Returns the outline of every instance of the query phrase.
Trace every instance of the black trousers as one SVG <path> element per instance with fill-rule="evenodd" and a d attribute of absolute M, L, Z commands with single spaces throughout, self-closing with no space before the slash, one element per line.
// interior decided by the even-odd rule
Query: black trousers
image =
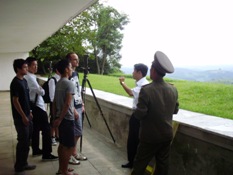
<path fill-rule="evenodd" d="M 135 156 L 137 152 L 137 148 L 139 143 L 139 135 L 140 121 L 134 117 L 134 114 L 132 114 L 129 121 L 129 130 L 127 144 L 127 151 L 128 159 L 129 163 L 132 163 L 133 164 Z"/>
<path fill-rule="evenodd" d="M 24 170 L 24 167 L 28 165 L 27 159 L 28 159 L 29 148 L 30 144 L 30 140 L 32 133 L 32 120 L 29 125 L 30 126 L 25 126 L 22 121 L 21 119 L 19 120 L 14 120 L 14 124 L 16 129 L 17 134 L 17 138 L 18 142 L 16 148 L 16 161 L 14 166 L 15 170 L 16 171 L 20 171 Z"/>
<path fill-rule="evenodd" d="M 47 112 L 36 106 L 37 107 L 33 108 L 33 125 L 32 142 L 32 146 L 33 152 L 37 152 L 39 149 L 40 131 L 41 129 L 42 133 L 42 146 L 43 156 L 47 156 L 51 154 L 52 150 L 51 140 L 50 127 L 49 123 L 48 122 L 48 117 Z"/>
<path fill-rule="evenodd" d="M 156 167 L 154 174 L 155 175 L 168 175 L 169 163 L 169 154 L 170 150 L 171 140 L 169 141 L 167 141 L 159 143 L 149 143 L 141 142 L 139 143 L 137 155 L 136 155 L 133 168 L 131 175 L 143 175 L 148 164 L 152 159 L 154 157 L 155 157 Z"/>

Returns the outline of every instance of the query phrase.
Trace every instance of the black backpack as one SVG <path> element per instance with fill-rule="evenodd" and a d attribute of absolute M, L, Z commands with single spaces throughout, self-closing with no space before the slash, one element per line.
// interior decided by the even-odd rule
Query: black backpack
<path fill-rule="evenodd" d="M 51 78 L 54 79 L 55 83 L 56 86 L 57 81 L 55 77 L 52 77 L 48 79 L 42 86 L 42 88 L 43 88 L 45 92 L 44 96 L 42 96 L 44 100 L 45 103 L 51 103 L 51 100 L 49 94 L 49 87 L 48 83 Z"/>

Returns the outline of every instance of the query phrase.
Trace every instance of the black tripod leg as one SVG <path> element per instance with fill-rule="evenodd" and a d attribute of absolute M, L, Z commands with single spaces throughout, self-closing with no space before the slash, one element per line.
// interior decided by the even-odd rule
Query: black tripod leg
<path fill-rule="evenodd" d="M 102 117 L 104 121 L 111 136 L 114 143 L 115 143 L 115 140 L 110 129 L 104 116 L 100 106 L 96 97 L 93 90 L 89 80 L 87 78 L 86 81 L 87 81 L 90 88 L 93 96 L 97 105 Z"/>
<path fill-rule="evenodd" d="M 83 136 L 81 134 L 80 141 L 80 153 L 82 153 L 82 146 Z M 84 112 L 82 112 L 82 129 L 83 131 L 83 126 L 84 116 Z"/>
<path fill-rule="evenodd" d="M 83 130 L 84 116 L 85 114 L 87 119 L 87 120 L 90 127 L 91 129 L 91 124 L 88 117 L 86 112 L 83 112 L 82 115 L 82 130 Z M 82 144 L 83 136 L 81 136 L 80 139 L 80 154 L 82 151 Z"/>
<path fill-rule="evenodd" d="M 83 102 L 85 105 L 85 101 L 86 89 L 86 83 L 87 79 L 85 75 L 84 78 L 82 82 L 82 87 L 81 91 L 82 95 L 81 93 Z M 83 120 L 82 121 L 84 120 L 84 114 L 86 116 L 88 123 L 91 129 L 91 124 L 87 114 L 85 110 L 84 113 L 82 116 L 83 116 Z"/>
<path fill-rule="evenodd" d="M 84 77 L 82 81 L 82 86 L 81 93 L 83 102 L 85 105 L 85 101 L 86 87 L 86 83 L 87 79 L 86 76 L 88 75 L 84 74 Z M 82 114 L 82 131 L 83 129 L 84 116 L 86 116 L 88 123 L 91 129 L 91 124 L 87 114 L 85 110 Z M 82 148 L 83 134 L 80 138 L 80 152 L 82 152 Z"/>

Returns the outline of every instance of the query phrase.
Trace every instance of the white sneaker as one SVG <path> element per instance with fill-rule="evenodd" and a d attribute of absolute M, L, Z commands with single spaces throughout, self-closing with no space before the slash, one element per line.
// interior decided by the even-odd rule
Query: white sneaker
<path fill-rule="evenodd" d="M 84 156 L 80 153 L 79 153 L 75 156 L 74 156 L 76 160 L 84 161 L 87 160 L 87 157 Z"/>
<path fill-rule="evenodd" d="M 56 139 L 53 137 L 51 141 L 53 146 L 56 146 L 57 144 Z"/>
<path fill-rule="evenodd" d="M 77 160 L 76 160 L 74 156 L 71 156 L 69 162 L 69 164 L 75 165 L 79 165 L 81 163 Z"/>

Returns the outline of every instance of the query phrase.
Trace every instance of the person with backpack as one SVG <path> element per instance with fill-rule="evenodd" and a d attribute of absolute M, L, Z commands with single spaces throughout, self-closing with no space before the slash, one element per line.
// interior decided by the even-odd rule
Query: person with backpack
<path fill-rule="evenodd" d="M 55 119 L 55 118 L 52 113 L 52 108 L 54 99 L 56 83 L 60 80 L 60 74 L 56 67 L 56 66 L 54 67 L 55 73 L 48 81 L 48 86 L 50 102 L 50 117 L 51 133 L 51 141 L 53 146 L 56 146 L 57 144 L 56 139 L 60 139 L 59 138 L 58 128 L 54 128 L 53 126 L 53 122 Z"/>
<path fill-rule="evenodd" d="M 60 74 L 58 70 L 56 68 L 56 64 L 54 68 L 54 69 L 51 68 L 52 71 L 53 69 L 55 73 L 52 77 L 49 76 L 48 80 L 42 85 L 42 89 L 43 88 L 45 92 L 43 96 L 42 96 L 45 103 L 46 103 L 50 110 L 49 111 L 50 120 L 51 134 L 51 142 L 53 146 L 56 146 L 57 144 L 56 139 L 58 140 L 59 138 L 58 133 L 58 129 L 55 129 L 53 126 L 54 116 L 53 118 L 52 111 L 52 105 L 54 98 L 56 84 L 59 80 L 60 78 Z M 52 75 L 52 72 L 51 73 Z"/>

